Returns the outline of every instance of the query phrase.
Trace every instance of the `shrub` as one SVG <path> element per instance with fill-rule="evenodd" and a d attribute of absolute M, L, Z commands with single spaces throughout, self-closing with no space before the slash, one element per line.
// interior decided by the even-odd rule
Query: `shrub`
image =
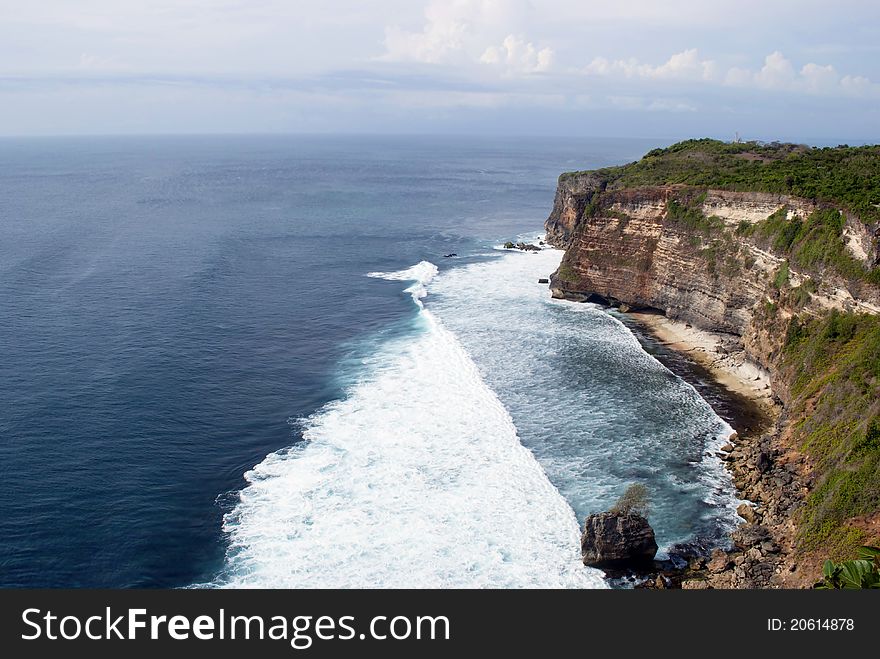
<path fill-rule="evenodd" d="M 780 289 L 784 288 L 788 285 L 790 278 L 789 262 L 785 261 L 779 268 L 774 278 L 773 285 L 776 289 Z"/>
<path fill-rule="evenodd" d="M 745 237 L 750 236 L 754 233 L 757 227 L 757 224 L 750 222 L 746 220 L 741 220 L 738 224 L 735 230 L 736 235 Z"/>
<path fill-rule="evenodd" d="M 825 560 L 823 567 L 823 579 L 813 587 L 817 589 L 880 589 L 880 548 L 868 546 L 862 546 L 859 550 L 859 559 L 835 563 L 831 560 Z"/>
<path fill-rule="evenodd" d="M 574 282 L 577 278 L 577 273 L 572 266 L 568 263 L 562 263 L 559 268 L 557 272 L 558 277 L 563 280 L 569 282 Z"/>
<path fill-rule="evenodd" d="M 649 510 L 649 501 L 647 489 L 643 484 L 637 483 L 630 484 L 624 493 L 611 509 L 611 512 L 626 514 L 634 513 L 647 517 Z"/>
<path fill-rule="evenodd" d="M 716 232 L 724 227 L 723 221 L 715 215 L 706 217 L 698 206 L 702 201 L 703 194 L 690 203 L 670 199 L 667 204 L 667 219 L 685 228 L 703 235 L 709 235 Z"/>

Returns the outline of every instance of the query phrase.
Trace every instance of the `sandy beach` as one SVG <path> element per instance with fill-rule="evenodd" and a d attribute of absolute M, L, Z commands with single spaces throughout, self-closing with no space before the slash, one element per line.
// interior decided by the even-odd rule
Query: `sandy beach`
<path fill-rule="evenodd" d="M 719 384 L 757 403 L 768 412 L 775 413 L 777 406 L 771 391 L 769 373 L 746 358 L 742 351 L 731 351 L 726 348 L 722 337 L 655 313 L 631 312 L 629 315 L 668 348 L 685 355 L 708 370 Z"/>

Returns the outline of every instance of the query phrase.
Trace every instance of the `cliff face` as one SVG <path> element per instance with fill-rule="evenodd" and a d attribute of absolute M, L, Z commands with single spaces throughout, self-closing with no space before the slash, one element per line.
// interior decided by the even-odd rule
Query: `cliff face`
<path fill-rule="evenodd" d="M 718 364 L 752 380 L 763 371 L 783 409 L 772 432 L 735 447 L 726 459 L 742 494 L 757 504 L 734 540 L 741 553 L 720 561 L 725 567 L 699 587 L 753 587 L 810 583 L 819 577 L 821 559 L 853 557 L 859 544 L 880 544 L 880 147 L 817 149 L 788 145 L 726 144 L 709 140 L 695 140 L 651 152 L 640 161 L 626 166 L 561 175 L 552 211 L 545 224 L 549 243 L 566 250 L 560 266 L 549 280 L 553 297 L 615 305 L 624 310 L 653 310 L 719 336 Z"/>
<path fill-rule="evenodd" d="M 552 244 L 559 246 L 565 246 L 571 237 L 578 222 L 581 218 L 587 205 L 595 194 L 605 189 L 605 183 L 602 178 L 591 172 L 587 172 L 576 175 L 562 175 L 559 179 L 552 210 L 545 224 L 548 238 Z"/>
<path fill-rule="evenodd" d="M 552 212 L 545 225 L 550 242 L 566 250 L 560 269 L 551 278 L 551 291 L 555 297 L 620 305 L 633 309 L 652 309 L 705 330 L 727 335 L 735 347 L 741 347 L 749 358 L 767 370 L 772 368 L 785 334 L 768 332 L 765 314 L 768 305 L 778 305 L 784 292 L 779 273 L 786 270 L 784 288 L 796 289 L 809 279 L 811 291 L 801 310 L 812 315 L 832 308 L 880 313 L 880 299 L 875 288 L 851 283 L 830 272 L 799 272 L 757 234 L 748 231 L 776 213 L 785 213 L 788 220 L 804 220 L 819 207 L 811 200 L 770 193 L 703 190 L 685 186 L 644 187 L 604 191 L 600 179 L 591 173 L 565 177 L 559 184 Z M 877 264 L 878 245 L 872 229 L 850 215 L 846 217 L 845 233 L 851 255 L 871 268 Z"/>

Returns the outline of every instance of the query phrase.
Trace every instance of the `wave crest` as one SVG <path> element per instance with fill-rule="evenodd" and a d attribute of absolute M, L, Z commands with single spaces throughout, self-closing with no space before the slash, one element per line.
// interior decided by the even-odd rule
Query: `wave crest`
<path fill-rule="evenodd" d="M 410 293 L 414 301 L 420 308 L 425 308 L 421 300 L 427 296 L 427 286 L 437 275 L 439 271 L 436 265 L 428 261 L 422 261 L 409 268 L 403 270 L 392 272 L 371 272 L 366 275 L 370 277 L 398 281 L 415 281 L 413 285 L 405 289 L 404 292 Z"/>

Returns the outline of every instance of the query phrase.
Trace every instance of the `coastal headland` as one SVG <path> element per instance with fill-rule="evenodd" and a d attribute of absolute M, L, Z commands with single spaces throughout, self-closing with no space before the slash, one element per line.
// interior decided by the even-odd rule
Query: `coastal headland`
<path fill-rule="evenodd" d="M 749 502 L 739 508 L 742 525 L 732 534 L 730 551 L 717 548 L 710 555 L 693 557 L 688 568 L 663 584 L 691 588 L 809 587 L 820 578 L 822 560 L 853 558 L 859 546 L 880 540 L 880 222 L 880 146 L 817 148 L 789 144 L 729 143 L 696 139 L 649 152 L 639 161 L 624 166 L 562 174 L 546 229 L 549 243 L 566 250 L 561 265 L 549 280 L 553 297 L 602 303 L 619 309 L 666 347 L 682 353 L 755 408 L 762 421 L 738 432 L 721 453 L 742 498 Z"/>

